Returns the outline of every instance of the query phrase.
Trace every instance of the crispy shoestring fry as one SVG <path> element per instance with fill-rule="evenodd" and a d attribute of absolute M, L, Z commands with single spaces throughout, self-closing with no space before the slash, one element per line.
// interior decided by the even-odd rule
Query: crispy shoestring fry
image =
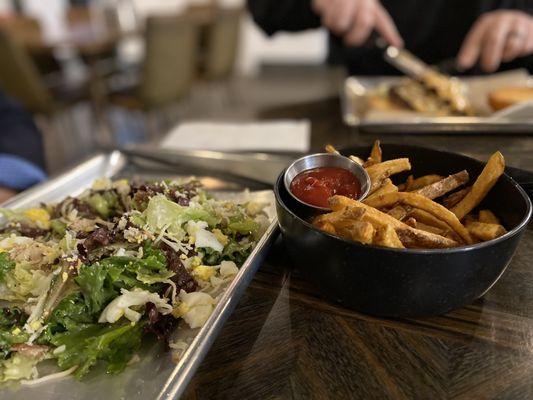
<path fill-rule="evenodd" d="M 398 192 L 396 193 L 388 193 L 370 201 L 365 201 L 364 203 L 372 207 L 378 208 L 389 207 L 395 204 L 400 203 L 409 205 L 413 207 L 419 208 L 432 214 L 445 222 L 468 244 L 474 243 L 468 231 L 454 214 L 443 206 L 423 196 L 412 192 Z"/>
<path fill-rule="evenodd" d="M 408 158 L 402 158 L 390 160 L 370 166 L 366 170 L 371 180 L 371 184 L 370 195 L 375 191 L 382 185 L 383 181 L 391 176 L 401 172 L 406 171 L 411 169 L 411 165 Z"/>
<path fill-rule="evenodd" d="M 505 168 L 505 161 L 503 155 L 498 151 L 491 156 L 481 173 L 472 186 L 472 190 L 456 205 L 450 210 L 456 215 L 458 219 L 462 219 L 481 202 L 503 173 Z"/>
<path fill-rule="evenodd" d="M 405 247 L 400 240 L 395 230 L 390 225 L 386 225 L 377 229 L 374 238 L 374 244 L 386 247 L 395 248 L 405 248 Z"/>
<path fill-rule="evenodd" d="M 449 195 L 442 200 L 443 205 L 447 208 L 449 209 L 453 207 L 457 204 L 468 194 L 471 189 L 471 186 L 465 188 L 455 192 Z"/>
<path fill-rule="evenodd" d="M 388 225 L 394 228 L 401 240 L 402 236 L 408 239 L 408 244 L 401 242 L 407 247 L 447 248 L 459 246 L 457 242 L 453 240 L 437 235 L 415 229 L 399 221 L 393 217 L 363 203 L 343 196 L 334 196 L 329 199 L 330 208 L 335 211 L 341 211 L 347 208 L 364 208 L 365 212 L 362 218 L 365 221 L 369 222 L 377 228 L 384 227 Z"/>
<path fill-rule="evenodd" d="M 398 188 L 392 183 L 392 181 L 388 178 L 383 181 L 383 182 L 381 186 L 372 194 L 366 198 L 366 200 L 374 198 L 380 195 L 388 193 L 397 192 Z"/>
<path fill-rule="evenodd" d="M 419 194 L 431 199 L 439 198 L 447 193 L 452 191 L 468 182 L 469 178 L 469 173 L 465 170 L 460 172 L 426 186 L 413 192 Z"/>
<path fill-rule="evenodd" d="M 414 191 L 443 179 L 445 177 L 438 175 L 434 174 L 430 174 L 414 179 L 413 175 L 410 175 L 405 183 L 405 184 L 399 186 L 400 191 Z"/>
<path fill-rule="evenodd" d="M 479 218 L 479 222 L 493 224 L 500 225 L 500 221 L 499 220 L 492 211 L 488 210 L 480 210 L 478 220 Z"/>

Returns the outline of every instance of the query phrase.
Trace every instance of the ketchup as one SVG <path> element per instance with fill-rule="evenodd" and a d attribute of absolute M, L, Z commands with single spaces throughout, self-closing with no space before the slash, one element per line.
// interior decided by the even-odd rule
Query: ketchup
<path fill-rule="evenodd" d="M 328 208 L 328 200 L 331 196 L 338 195 L 342 195 L 356 200 L 360 196 L 361 188 L 360 183 L 354 174 L 346 169 L 335 167 L 321 167 L 308 170 L 300 173 L 292 181 L 290 187 L 292 194 L 302 201 L 311 205 Z"/>

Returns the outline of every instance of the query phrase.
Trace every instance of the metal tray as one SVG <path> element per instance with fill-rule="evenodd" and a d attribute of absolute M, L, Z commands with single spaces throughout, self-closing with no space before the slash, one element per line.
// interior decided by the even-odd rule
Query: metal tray
<path fill-rule="evenodd" d="M 474 133 L 485 134 L 524 134 L 529 135 L 533 134 L 533 112 L 529 113 L 529 117 L 524 118 L 523 115 L 514 117 L 510 116 L 495 118 L 490 116 L 478 117 L 439 117 L 425 116 L 414 113 L 392 113 L 388 116 L 384 111 L 382 117 L 367 118 L 366 95 L 370 89 L 375 89 L 378 85 L 392 83 L 399 78 L 383 77 L 348 77 L 344 82 L 341 92 L 341 105 L 344 122 L 350 126 L 356 127 L 362 132 L 386 134 L 402 133 L 400 134 L 445 133 L 470 134 Z"/>
<path fill-rule="evenodd" d="M 79 399 L 176 399 L 182 395 L 195 372 L 261 264 L 278 232 L 275 215 L 273 193 L 269 190 L 245 192 L 246 196 L 263 201 L 267 201 L 273 206 L 267 210 L 271 224 L 233 281 L 226 289 L 210 317 L 202 328 L 192 330 L 180 323 L 173 339 L 188 342 L 189 346 L 180 356 L 176 363 L 176 353 L 165 350 L 161 344 L 154 342 L 148 343 L 139 354 L 140 360 L 118 375 L 106 375 L 104 371 L 98 368 L 93 371 L 81 382 L 69 377 L 46 383 L 29 386 L 17 385 L 0 389 L 0 399 L 24 400 L 35 398 L 40 400 Z M 191 175 L 191 170 L 171 168 L 155 162 L 144 160 L 140 157 L 129 157 L 118 151 L 96 156 L 74 168 L 69 172 L 22 193 L 3 205 L 10 208 L 27 207 L 43 202 L 57 201 L 68 195 L 77 195 L 90 185 L 94 179 L 102 177 L 117 178 L 134 178 L 161 179 Z M 245 189 L 244 183 L 205 176 L 197 176 L 207 189 L 221 197 L 232 198 Z M 265 187 L 254 187 L 252 182 L 251 190 Z"/>

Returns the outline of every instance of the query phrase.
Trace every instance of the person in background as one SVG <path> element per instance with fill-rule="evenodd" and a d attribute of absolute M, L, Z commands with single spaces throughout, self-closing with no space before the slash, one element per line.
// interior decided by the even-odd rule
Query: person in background
<path fill-rule="evenodd" d="M 392 45 L 405 47 L 428 63 L 433 64 L 455 57 L 458 69 L 466 73 L 493 72 L 497 70 L 525 67 L 533 73 L 533 0 L 381 0 L 254 0 L 248 0 L 248 6 L 256 22 L 269 36 L 279 31 L 297 31 L 324 26 L 330 30 L 330 53 L 328 59 L 331 63 L 344 63 L 351 74 L 397 74 L 394 68 L 386 64 L 379 49 L 367 43 L 373 30 Z"/>
<path fill-rule="evenodd" d="M 46 179 L 44 155 L 41 135 L 31 117 L 20 105 L 9 98 L 4 92 L 0 90 L 0 204 L 7 200 L 18 192 Z"/>

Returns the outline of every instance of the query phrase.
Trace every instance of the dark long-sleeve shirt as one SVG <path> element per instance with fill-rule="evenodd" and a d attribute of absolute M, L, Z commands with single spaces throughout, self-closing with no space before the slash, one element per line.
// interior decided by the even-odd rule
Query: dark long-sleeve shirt
<path fill-rule="evenodd" d="M 391 15 L 408 49 L 428 63 L 433 64 L 456 56 L 467 33 L 479 16 L 486 12 L 498 9 L 513 9 L 533 13 L 533 0 L 382 0 L 381 2 Z M 298 31 L 320 27 L 320 18 L 312 11 L 311 0 L 248 0 L 248 6 L 256 22 L 267 34 L 271 35 L 279 31 Z M 341 38 L 331 35 L 329 61 L 335 63 L 344 63 L 352 74 L 396 74 L 395 69 L 385 63 L 379 49 L 368 47 L 345 47 Z M 533 57 L 529 56 L 504 65 L 503 69 L 525 67 L 532 71 Z"/>
<path fill-rule="evenodd" d="M 29 114 L 17 103 L 8 97 L 0 89 L 0 186 L 18 190 L 22 190 L 41 181 L 46 177 L 44 171 L 45 165 L 42 141 L 41 135 Z"/>

